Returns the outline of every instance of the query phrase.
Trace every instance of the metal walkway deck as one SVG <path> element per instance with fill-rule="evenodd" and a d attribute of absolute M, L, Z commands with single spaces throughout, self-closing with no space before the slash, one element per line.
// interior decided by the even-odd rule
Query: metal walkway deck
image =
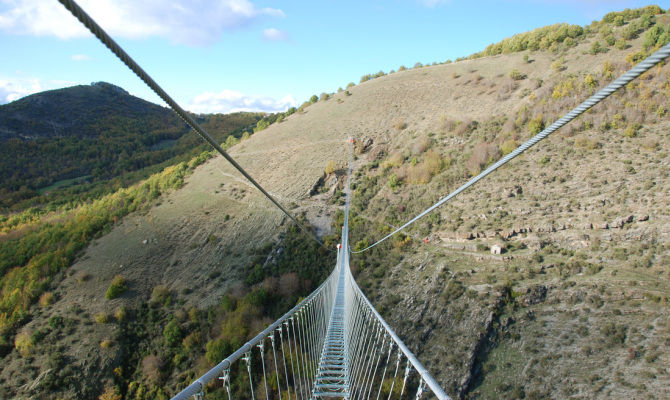
<path fill-rule="evenodd" d="M 347 356 L 347 347 L 345 339 L 345 269 L 340 267 L 340 271 L 336 295 L 326 336 L 318 367 L 312 398 L 324 398 L 328 397 L 349 398 L 349 364 Z"/>

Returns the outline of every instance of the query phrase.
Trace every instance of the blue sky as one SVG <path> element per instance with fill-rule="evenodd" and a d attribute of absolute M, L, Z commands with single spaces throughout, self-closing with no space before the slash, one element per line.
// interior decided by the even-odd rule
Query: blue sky
<path fill-rule="evenodd" d="M 79 4 L 105 28 L 148 73 L 182 106 L 194 112 L 228 112 L 242 110 L 279 111 L 301 103 L 313 94 L 332 92 L 352 81 L 357 83 L 363 74 L 413 66 L 416 62 L 431 63 L 468 55 L 513 34 L 560 22 L 585 25 L 611 11 L 657 4 L 667 10 L 670 1 L 650 2 L 615 0 L 499 0 L 495 1 L 453 0 L 316 0 L 312 1 L 222 0 L 79 0 Z M 162 103 L 150 90 L 68 14 L 56 0 L 0 0 L 0 105 L 34 92 L 96 81 L 105 81 L 121 86 L 133 94 L 156 103 Z"/>

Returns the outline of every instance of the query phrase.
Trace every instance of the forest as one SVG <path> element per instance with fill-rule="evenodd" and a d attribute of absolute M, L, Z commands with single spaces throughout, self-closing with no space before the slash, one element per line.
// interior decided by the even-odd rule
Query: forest
<path fill-rule="evenodd" d="M 190 133 L 186 124 L 170 110 L 131 96 L 122 89 L 106 83 L 99 82 L 89 86 L 78 86 L 35 94 L 0 107 L 0 139 L 2 146 L 0 153 L 0 210 L 17 211 L 31 207 L 96 197 L 145 178 L 167 166 L 187 161 L 205 149 L 203 142 L 197 135 Z M 232 114 L 194 116 L 215 139 L 223 143 L 230 136 L 240 139 L 245 131 L 252 131 L 260 120 L 265 117 L 265 113 L 232 113 Z"/>

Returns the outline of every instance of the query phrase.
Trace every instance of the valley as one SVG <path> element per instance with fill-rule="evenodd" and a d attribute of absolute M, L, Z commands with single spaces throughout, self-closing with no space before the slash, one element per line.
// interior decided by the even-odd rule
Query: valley
<path fill-rule="evenodd" d="M 670 70 L 667 63 L 657 66 L 583 116 L 403 232 L 367 252 L 351 255 L 351 266 L 358 283 L 382 315 L 453 398 L 667 398 L 670 394 L 670 312 L 670 228 L 668 175 Z M 0 398 L 169 398 L 304 297 L 331 271 L 336 256 L 311 242 L 221 158 L 194 146 L 161 172 L 107 188 L 97 196 L 72 197 L 65 207 L 18 208 L 2 215 L 0 241 L 7 255 L 20 245 L 31 249 L 30 257 L 3 257 Z M 540 29 L 536 47 L 512 48 L 514 38 L 467 58 L 371 76 L 279 116 L 245 115 L 219 129 L 217 140 L 232 136 L 227 150 L 264 188 L 314 230 L 332 250 L 340 237 L 349 137 L 355 137 L 349 241 L 354 251 L 363 249 L 441 198 L 629 69 L 644 54 L 662 46 L 670 28 L 670 14 L 651 8 L 608 16 L 585 27 L 554 26 Z M 211 385 L 207 398 L 224 398 L 223 390 Z M 97 217 L 96 224 L 73 234 L 66 233 Z M 258 122 L 272 120 L 265 129 L 252 129 Z M 494 244 L 503 248 L 501 255 L 490 254 Z M 647 34 L 661 26 L 661 35 Z"/>

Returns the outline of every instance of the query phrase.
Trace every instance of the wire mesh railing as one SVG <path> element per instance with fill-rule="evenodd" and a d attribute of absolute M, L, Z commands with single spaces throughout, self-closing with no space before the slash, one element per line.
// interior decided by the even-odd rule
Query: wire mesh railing
<path fill-rule="evenodd" d="M 260 399 L 307 399 L 312 388 L 318 362 L 318 354 L 323 344 L 332 307 L 338 277 L 337 268 L 315 291 L 256 336 L 196 380 L 176 395 L 173 399 L 203 398 L 206 387 L 219 379 L 228 399 L 233 399 L 235 392 L 233 386 L 233 371 L 241 372 L 248 376 L 248 385 L 240 383 L 237 392 L 242 391 L 249 394 L 243 398 Z M 243 363 L 243 367 L 235 363 Z"/>

